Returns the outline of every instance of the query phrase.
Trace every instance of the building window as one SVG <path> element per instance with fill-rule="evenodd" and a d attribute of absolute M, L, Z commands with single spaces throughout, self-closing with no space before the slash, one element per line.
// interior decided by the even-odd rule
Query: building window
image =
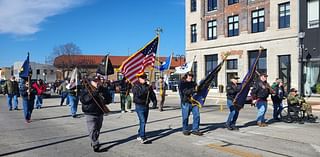
<path fill-rule="evenodd" d="M 197 35 L 196 24 L 192 24 L 191 27 L 191 43 L 197 42 Z"/>
<path fill-rule="evenodd" d="M 239 2 L 239 0 L 228 0 L 228 5 L 231 5 Z"/>
<path fill-rule="evenodd" d="M 218 64 L 218 55 L 216 54 L 212 55 L 205 55 L 205 75 L 207 76 Z M 217 81 L 218 79 L 219 78 L 215 77 L 215 80 L 212 82 L 211 87 L 217 87 L 218 83 Z"/>
<path fill-rule="evenodd" d="M 236 16 L 229 16 L 228 19 L 228 37 L 237 36 L 239 35 L 239 19 L 238 15 L 234 15 Z"/>
<path fill-rule="evenodd" d="M 155 72 L 155 80 L 159 80 L 160 76 L 160 72 Z"/>
<path fill-rule="evenodd" d="M 290 27 L 290 4 L 288 1 L 287 3 L 279 4 L 279 26 L 280 30 L 282 28 L 286 28 Z"/>
<path fill-rule="evenodd" d="M 265 24 L 264 9 L 260 9 L 258 10 L 252 11 L 252 33 L 261 32 L 265 31 Z"/>
<path fill-rule="evenodd" d="M 319 0 L 308 0 L 307 3 L 307 20 L 308 18 L 307 22 L 308 28 L 318 28 L 319 26 Z"/>
<path fill-rule="evenodd" d="M 197 61 L 193 62 L 192 70 L 194 77 L 193 78 L 196 83 L 197 81 L 197 62 L 195 62 Z"/>
<path fill-rule="evenodd" d="M 197 0 L 191 0 L 191 12 L 195 12 L 197 8 L 196 1 Z"/>
<path fill-rule="evenodd" d="M 216 20 L 211 20 L 213 21 L 208 21 L 207 26 L 207 39 L 209 40 L 216 39 L 217 37 L 217 24 Z"/>
<path fill-rule="evenodd" d="M 257 67 L 257 71 L 260 73 L 267 73 L 267 69 L 266 50 L 263 50 L 261 53 L 261 55 L 258 61 Z M 249 68 L 251 68 L 251 66 L 254 62 L 257 57 L 259 52 L 257 51 L 259 50 L 254 50 L 256 51 L 248 51 L 249 61 Z"/>
<path fill-rule="evenodd" d="M 238 73 L 236 72 L 228 72 L 227 74 L 226 72 L 227 80 L 226 81 L 227 83 L 231 81 L 229 80 L 232 78 L 234 78 L 234 76 L 238 76 Z"/>
<path fill-rule="evenodd" d="M 227 70 L 231 70 L 238 69 L 238 60 L 236 59 L 229 59 L 231 60 L 227 60 Z"/>
<path fill-rule="evenodd" d="M 282 79 L 284 84 L 285 90 L 286 91 L 288 92 L 290 90 L 291 86 L 290 87 L 291 81 L 291 66 L 290 66 L 291 64 L 290 55 L 281 55 L 283 56 L 278 56 L 279 62 L 279 79 Z"/>
<path fill-rule="evenodd" d="M 217 9 L 217 0 L 208 0 L 208 11 L 218 10 Z"/>
<path fill-rule="evenodd" d="M 304 75 L 302 79 L 304 80 L 303 83 L 304 94 L 309 97 L 310 96 L 311 96 L 314 94 L 318 94 L 315 96 L 319 95 L 319 93 L 320 75 L 319 71 L 320 65 L 319 61 L 307 61 L 307 62 L 304 66 Z"/>

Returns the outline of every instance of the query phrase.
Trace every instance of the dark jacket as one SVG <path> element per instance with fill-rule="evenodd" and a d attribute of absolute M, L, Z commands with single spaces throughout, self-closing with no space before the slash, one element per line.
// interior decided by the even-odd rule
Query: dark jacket
<path fill-rule="evenodd" d="M 155 94 L 153 90 L 152 90 L 151 86 L 146 83 L 144 84 L 142 84 L 138 82 L 139 83 L 135 83 L 132 89 L 133 95 L 133 102 L 136 104 L 142 105 L 148 107 L 148 105 L 153 94 L 154 96 Z"/>
<path fill-rule="evenodd" d="M 179 85 L 180 85 L 179 88 L 181 99 L 182 103 L 191 103 L 190 101 L 190 97 L 196 92 L 196 88 L 197 84 L 193 81 L 187 82 L 189 81 L 182 80 Z"/>
<path fill-rule="evenodd" d="M 69 85 L 67 87 L 69 95 L 73 96 L 77 96 L 77 94 L 79 91 L 79 86 L 76 85 L 76 83 L 69 83 Z"/>
<path fill-rule="evenodd" d="M 116 89 L 116 87 L 114 83 L 113 82 L 109 82 L 107 83 L 108 85 L 108 89 L 111 91 L 115 91 Z"/>
<path fill-rule="evenodd" d="M 33 101 L 35 98 L 36 93 L 37 95 L 37 90 L 31 86 L 30 85 L 31 90 L 30 95 L 29 97 L 27 90 L 28 90 L 28 88 L 25 83 L 25 81 L 22 81 L 19 85 L 19 89 L 20 95 L 21 95 L 23 99 L 27 99 L 30 98 L 29 100 Z"/>
<path fill-rule="evenodd" d="M 253 87 L 251 91 L 251 95 L 253 98 L 254 99 L 260 100 L 267 101 L 267 99 L 270 93 L 271 93 L 270 89 L 271 89 L 270 85 L 266 82 L 264 82 L 260 80 L 256 81 L 253 85 Z"/>
<path fill-rule="evenodd" d="M 120 85 L 120 93 L 125 94 L 129 94 L 130 91 L 132 87 L 131 83 L 124 81 L 126 80 L 121 80 Z"/>
<path fill-rule="evenodd" d="M 240 85 L 236 84 L 232 83 L 234 82 L 229 82 L 226 87 L 227 95 L 227 99 L 232 100 L 234 99 L 237 94 L 240 90 Z"/>
<path fill-rule="evenodd" d="M 279 85 L 275 86 L 274 87 L 274 92 L 276 93 L 272 94 L 271 98 L 274 103 L 281 103 L 285 96 L 284 87 L 282 86 L 277 86 Z"/>
<path fill-rule="evenodd" d="M 10 94 L 19 95 L 19 86 L 17 82 L 18 81 L 13 81 L 9 80 L 5 82 L 4 87 L 4 94 Z"/>
<path fill-rule="evenodd" d="M 80 100 L 82 104 L 82 110 L 85 114 L 92 115 L 101 115 L 105 113 L 100 109 L 101 105 L 109 104 L 111 101 L 111 95 L 107 95 L 111 93 L 109 93 L 107 87 L 99 86 L 98 88 L 91 92 L 91 95 L 89 92 L 86 88 L 82 88 L 80 91 Z"/>

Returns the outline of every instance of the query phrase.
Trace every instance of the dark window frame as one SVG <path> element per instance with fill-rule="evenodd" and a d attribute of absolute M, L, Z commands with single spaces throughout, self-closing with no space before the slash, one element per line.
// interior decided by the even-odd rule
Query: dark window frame
<path fill-rule="evenodd" d="M 237 70 L 238 68 L 238 59 L 228 59 L 227 62 L 227 67 L 226 65 L 227 70 Z"/>
<path fill-rule="evenodd" d="M 217 39 L 217 21 L 215 20 L 211 20 L 207 22 L 207 40 L 210 40 Z M 212 24 L 211 26 L 209 25 L 211 22 Z M 211 33 L 210 35 L 210 31 L 211 29 Z M 215 33 L 215 37 L 214 35 Z"/>
<path fill-rule="evenodd" d="M 196 27 L 197 25 L 196 24 L 192 24 L 191 27 L 191 43 L 193 43 L 197 42 L 197 31 Z"/>
<path fill-rule="evenodd" d="M 228 0 L 228 5 L 232 5 L 240 2 L 238 1 L 240 0 Z"/>
<path fill-rule="evenodd" d="M 288 93 L 288 89 L 289 91 L 291 87 L 291 55 L 279 55 L 278 58 L 278 65 L 279 79 L 282 79 L 284 83 L 284 85 L 288 88 L 286 88 Z M 287 63 L 283 64 L 288 66 L 286 67 L 288 68 L 283 68 L 281 62 L 282 64 L 283 59 L 287 59 Z M 285 74 L 281 73 L 285 70 L 287 70 L 287 79 L 283 78 L 286 76 L 284 76 Z"/>
<path fill-rule="evenodd" d="M 265 30 L 265 11 L 263 7 L 262 9 L 260 9 L 252 11 L 251 16 L 251 32 L 253 33 L 264 32 Z M 260 11 L 263 11 L 263 15 L 260 15 Z M 254 18 L 254 13 L 257 13 L 257 16 L 255 17 Z M 254 25 L 254 20 L 257 20 L 257 23 L 255 24 Z M 263 19 L 263 22 L 260 20 Z"/>
<path fill-rule="evenodd" d="M 205 75 L 207 76 L 218 64 L 218 54 L 214 54 L 210 55 L 205 55 Z M 214 80 L 215 81 L 212 81 L 211 87 L 218 87 L 218 76 L 216 76 Z"/>
<path fill-rule="evenodd" d="M 218 9 L 217 0 L 208 0 L 207 2 L 208 6 L 207 10 L 209 11 L 207 12 L 213 11 Z"/>
<path fill-rule="evenodd" d="M 192 12 L 196 12 L 197 11 L 197 7 L 196 0 L 190 0 L 190 11 Z"/>
<path fill-rule="evenodd" d="M 267 50 L 265 49 L 260 53 L 262 53 L 258 61 L 257 68 L 256 70 L 260 73 L 267 73 Z M 260 50 L 251 50 L 253 51 L 248 51 L 248 69 L 250 69 L 259 52 L 258 51 Z"/>
<path fill-rule="evenodd" d="M 282 3 L 278 5 L 278 28 L 280 29 L 285 28 L 289 28 L 290 26 L 290 2 L 284 2 L 286 3 Z M 281 10 L 282 7 L 284 7 L 284 10 Z M 282 15 L 284 16 L 281 16 Z"/>
<path fill-rule="evenodd" d="M 231 16 L 228 16 L 227 20 L 228 24 L 228 37 L 238 36 L 239 34 L 239 15 L 235 15 Z M 232 26 L 232 29 L 230 29 L 230 26 Z M 234 26 L 237 26 L 237 29 L 235 29 L 236 27 Z M 232 20 L 230 23 L 231 18 Z"/>
<path fill-rule="evenodd" d="M 194 75 L 193 78 L 196 83 L 197 81 L 197 67 L 198 69 L 197 65 L 198 67 L 197 61 L 194 61 L 193 64 L 192 68 L 193 74 Z"/>

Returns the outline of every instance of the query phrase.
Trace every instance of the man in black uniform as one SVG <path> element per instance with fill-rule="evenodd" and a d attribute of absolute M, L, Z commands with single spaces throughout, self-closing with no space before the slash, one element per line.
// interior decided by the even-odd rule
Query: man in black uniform
<path fill-rule="evenodd" d="M 269 96 L 269 94 L 274 93 L 271 87 L 267 81 L 268 74 L 262 73 L 257 81 L 255 82 L 251 91 L 251 95 L 253 98 L 253 104 L 256 104 L 257 110 L 258 108 L 257 121 L 257 125 L 260 127 L 264 127 L 268 125 L 265 123 L 266 119 L 265 118 L 265 114 L 267 110 L 267 99 Z"/>
<path fill-rule="evenodd" d="M 145 133 L 145 129 L 148 117 L 149 111 L 149 109 L 150 95 L 155 94 L 150 85 L 146 83 L 147 76 L 144 72 L 142 75 L 138 76 L 138 80 L 137 83 L 135 83 L 132 89 L 133 95 L 133 102 L 135 103 L 136 111 L 139 121 L 139 127 L 137 140 L 141 142 L 142 144 L 146 143 L 147 139 Z"/>
<path fill-rule="evenodd" d="M 82 110 L 84 113 L 87 121 L 87 125 L 92 148 L 95 152 L 99 151 L 100 146 L 99 141 L 99 136 L 103 121 L 103 117 L 104 113 L 108 112 L 106 109 L 105 104 L 107 104 L 111 103 L 112 99 L 111 95 L 108 91 L 107 87 L 104 87 L 99 79 L 95 79 L 94 81 L 85 80 L 84 85 L 81 90 L 80 96 L 80 100 L 82 104 Z"/>
<path fill-rule="evenodd" d="M 190 133 L 188 129 L 188 121 L 190 114 L 190 112 L 192 112 L 193 118 L 193 124 L 192 131 L 191 133 L 195 135 L 201 136 L 203 135 L 199 130 L 200 120 L 200 116 L 199 107 L 196 105 L 193 106 L 190 100 L 191 96 L 196 92 L 196 88 L 197 84 L 192 80 L 193 76 L 193 74 L 189 72 L 185 75 L 185 76 L 183 80 L 181 80 L 179 88 L 180 92 L 181 99 L 182 119 L 182 126 L 183 124 L 182 130 L 184 135 L 190 135 Z"/>
<path fill-rule="evenodd" d="M 120 84 L 120 93 L 121 109 L 121 113 L 130 112 L 132 112 L 131 109 L 132 100 L 130 95 L 130 91 L 132 87 L 131 83 L 124 77 L 121 81 Z M 127 109 L 125 105 L 125 104 L 127 103 Z"/>
<path fill-rule="evenodd" d="M 228 84 L 226 88 L 227 94 L 227 105 L 230 111 L 230 112 L 227 119 L 225 126 L 228 130 L 239 130 L 238 127 L 235 126 L 239 113 L 238 108 L 237 110 L 233 104 L 234 99 L 237 94 L 240 90 L 240 85 L 238 85 L 238 81 L 239 77 L 237 76 L 233 76 L 233 78 L 231 78 L 229 83 Z"/>

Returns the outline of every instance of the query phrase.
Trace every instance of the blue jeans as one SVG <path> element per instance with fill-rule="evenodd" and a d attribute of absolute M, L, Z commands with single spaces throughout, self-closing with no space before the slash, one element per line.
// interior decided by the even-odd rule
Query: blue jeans
<path fill-rule="evenodd" d="M 43 100 L 42 95 L 36 95 L 35 98 L 35 107 L 38 108 L 42 107 Z"/>
<path fill-rule="evenodd" d="M 68 93 L 69 92 L 61 92 L 61 100 L 60 105 L 62 106 L 64 102 L 65 98 L 66 100 L 66 104 L 68 105 L 69 104 Z"/>
<path fill-rule="evenodd" d="M 144 139 L 146 138 L 145 133 L 145 129 L 148 117 L 149 109 L 149 107 L 138 104 L 135 104 L 136 107 L 135 108 L 137 114 L 139 119 L 139 124 L 138 137 L 142 137 L 140 138 Z"/>
<path fill-rule="evenodd" d="M 17 95 L 13 94 L 8 94 L 7 97 L 7 101 L 8 107 L 11 111 L 12 107 L 12 98 L 14 102 L 13 106 L 16 110 L 18 107 L 18 99 Z"/>
<path fill-rule="evenodd" d="M 256 105 L 258 110 L 257 118 L 257 122 L 261 122 L 261 123 L 265 122 L 266 118 L 265 120 L 265 114 L 267 110 L 267 101 L 258 101 Z"/>
<path fill-rule="evenodd" d="M 25 120 L 29 120 L 31 119 L 31 115 L 34 107 L 34 99 L 28 100 L 28 97 L 23 97 L 23 108 L 24 116 Z"/>
<path fill-rule="evenodd" d="M 277 103 L 274 103 L 273 106 L 274 110 L 273 111 L 273 119 L 279 119 L 280 117 L 279 116 L 283 108 L 283 106 L 281 102 Z"/>
<path fill-rule="evenodd" d="M 77 110 L 79 99 L 77 96 L 74 96 L 69 94 L 68 97 L 68 98 L 70 102 L 69 101 L 71 114 L 72 116 L 76 115 L 77 111 Z"/>
<path fill-rule="evenodd" d="M 195 132 L 199 131 L 200 119 L 200 114 L 198 106 L 192 106 L 192 104 L 188 103 L 182 103 L 181 107 L 182 111 L 182 122 L 183 128 L 182 126 L 182 131 L 188 131 L 188 121 L 190 113 L 191 112 L 192 112 L 193 118 L 193 120 L 192 131 L 196 131 Z"/>
<path fill-rule="evenodd" d="M 112 97 L 112 103 L 114 103 L 115 91 L 114 90 L 110 90 L 110 93 Z"/>
<path fill-rule="evenodd" d="M 232 100 L 228 99 L 227 100 L 227 107 L 229 108 L 230 112 L 228 116 L 228 118 L 226 122 L 227 125 L 231 126 L 235 126 L 237 119 L 238 119 L 239 111 L 235 109 L 234 105 L 233 104 Z"/>

